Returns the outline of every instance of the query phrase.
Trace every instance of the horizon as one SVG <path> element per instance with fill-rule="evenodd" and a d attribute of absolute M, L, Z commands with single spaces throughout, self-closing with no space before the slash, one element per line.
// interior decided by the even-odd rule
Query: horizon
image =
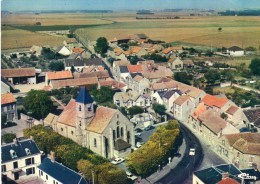
<path fill-rule="evenodd" d="M 151 10 L 158 11 L 166 9 L 196 9 L 217 10 L 221 11 L 226 10 L 232 10 L 255 9 L 260 9 L 260 0 L 253 0 L 249 1 L 245 0 L 220 0 L 216 1 L 208 0 L 183 0 L 182 2 L 178 2 L 178 0 L 133 0 L 129 1 L 125 0 L 112 0 L 108 1 L 102 0 L 76 0 L 72 1 L 66 0 L 55 0 L 56 4 L 53 4 L 53 0 L 2 0 L 1 5 L 2 11 L 22 12 L 23 11 L 72 11 L 103 10 L 122 11 Z"/>

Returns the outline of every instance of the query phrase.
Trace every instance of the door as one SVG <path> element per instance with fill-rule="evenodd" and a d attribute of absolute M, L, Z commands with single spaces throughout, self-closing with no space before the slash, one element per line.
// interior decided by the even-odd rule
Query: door
<path fill-rule="evenodd" d="M 19 172 L 15 172 L 14 175 L 14 179 L 17 180 L 19 179 Z"/>

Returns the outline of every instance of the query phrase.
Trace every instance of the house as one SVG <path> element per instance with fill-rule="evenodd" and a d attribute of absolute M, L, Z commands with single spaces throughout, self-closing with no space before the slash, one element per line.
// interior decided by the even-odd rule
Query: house
<path fill-rule="evenodd" d="M 240 128 L 244 127 L 244 126 L 249 124 L 249 121 L 245 114 L 241 108 L 235 105 L 231 105 L 225 112 L 225 113 L 227 116 L 227 121 L 230 122 L 231 122 L 231 124 L 235 126 L 240 126 L 237 128 Z"/>
<path fill-rule="evenodd" d="M 78 78 L 84 78 L 88 79 L 86 78 L 96 77 L 99 81 L 102 80 L 108 80 L 106 79 L 110 78 L 110 76 L 107 70 L 103 70 L 105 71 L 96 71 L 90 72 L 80 73 L 78 76 Z"/>
<path fill-rule="evenodd" d="M 16 100 L 12 93 L 4 93 L 6 94 L 1 94 L 1 110 L 2 114 L 6 114 L 7 120 L 8 121 L 14 121 L 18 119 L 17 108 L 16 104 Z"/>
<path fill-rule="evenodd" d="M 229 48 L 228 48 L 226 52 L 228 53 L 226 54 L 229 54 L 231 56 L 244 56 L 245 55 L 245 51 L 241 48 L 237 46 L 233 46 Z"/>
<path fill-rule="evenodd" d="M 80 86 L 78 87 L 84 86 L 88 88 L 89 88 L 93 85 L 97 85 L 98 81 L 98 78 L 96 77 L 91 77 L 87 78 L 78 78 L 74 79 L 58 80 L 52 80 L 49 85 L 51 89 L 58 89 L 66 87 L 73 87 Z"/>
<path fill-rule="evenodd" d="M 112 66 L 113 70 L 114 72 L 115 70 L 115 74 L 117 72 L 117 68 L 120 66 L 126 66 L 130 65 L 130 61 L 126 60 L 117 60 L 119 61 L 114 61 Z"/>
<path fill-rule="evenodd" d="M 182 60 L 183 62 L 183 67 L 186 68 L 190 68 L 194 67 L 194 62 L 190 59 L 186 59 Z"/>
<path fill-rule="evenodd" d="M 113 58 L 122 60 L 126 60 L 127 59 L 125 55 L 124 54 L 123 50 L 121 48 L 117 47 L 117 48 L 112 49 L 114 50 L 110 49 L 112 50 L 109 49 L 107 53 L 107 55 Z"/>
<path fill-rule="evenodd" d="M 133 125 L 120 111 L 106 107 L 100 106 L 96 107 L 92 98 L 85 87 L 81 87 L 80 91 L 76 99 L 71 99 L 63 111 L 58 117 L 55 123 L 53 121 L 51 127 L 57 132 L 63 136 L 71 139 L 80 145 L 87 147 L 94 152 L 106 158 L 111 159 L 115 157 L 124 157 L 131 152 L 131 147 L 135 145 L 135 141 L 133 133 Z"/>
<path fill-rule="evenodd" d="M 220 113 L 220 114 L 226 112 L 232 105 L 235 106 L 235 104 L 227 98 L 225 97 L 221 97 L 215 96 L 208 94 L 207 94 L 202 98 L 201 102 L 203 102 L 207 107 L 208 108 L 212 109 Z"/>
<path fill-rule="evenodd" d="M 126 92 L 119 92 L 115 93 L 115 94 L 113 98 L 114 104 L 115 104 L 119 107 L 124 107 L 129 108 L 133 106 L 138 106 L 144 108 L 149 108 L 151 104 L 150 99 L 148 95 L 141 94 L 135 91 L 131 90 L 130 90 Z"/>
<path fill-rule="evenodd" d="M 200 113 L 198 113 L 198 109 L 195 109 L 191 116 L 189 118 L 188 123 L 193 129 L 194 130 L 198 132 L 202 138 L 208 142 L 209 144 L 214 145 L 213 149 L 216 150 L 216 146 L 219 138 L 223 135 L 231 134 L 235 133 L 239 133 L 239 130 L 237 129 L 232 125 L 220 117 L 219 113 L 211 109 L 207 110 L 207 106 L 204 110 L 201 106 L 198 108 L 203 109 Z"/>
<path fill-rule="evenodd" d="M 127 68 L 130 74 L 131 73 L 140 73 L 142 70 L 142 65 L 128 65 Z"/>
<path fill-rule="evenodd" d="M 158 81 L 152 84 L 151 85 L 150 90 L 151 88 L 151 93 L 155 93 L 156 91 L 160 91 L 174 89 L 178 89 L 183 93 L 188 95 L 191 99 L 193 103 L 197 106 L 201 100 L 205 95 L 205 92 L 199 89 L 174 80 L 168 80 L 164 81 L 158 80 Z"/>
<path fill-rule="evenodd" d="M 55 52 L 63 56 L 68 56 L 72 53 L 71 52 L 66 46 L 61 46 L 57 48 Z"/>
<path fill-rule="evenodd" d="M 132 89 L 132 90 L 136 91 L 141 94 L 146 93 L 149 91 L 150 83 L 150 81 L 144 77 L 143 77 L 141 73 L 131 73 L 126 77 L 125 82 L 125 83 L 128 87 L 128 89 Z"/>
<path fill-rule="evenodd" d="M 10 93 L 11 90 L 13 90 L 13 86 L 14 85 L 10 84 L 10 82 L 8 82 L 5 78 L 1 76 L 1 94 Z"/>
<path fill-rule="evenodd" d="M 173 114 L 174 118 L 178 119 L 180 121 L 185 121 L 189 116 L 192 111 L 195 107 L 195 105 L 192 101 L 190 97 L 187 95 L 181 95 L 174 101 L 172 106 L 170 110 L 171 113 Z"/>
<path fill-rule="evenodd" d="M 1 76 L 5 78 L 6 80 L 12 84 L 16 85 L 17 84 L 36 84 L 36 72 L 35 68 L 14 68 L 12 69 L 1 69 Z"/>
<path fill-rule="evenodd" d="M 173 70 L 179 70 L 183 69 L 183 64 L 182 60 L 178 57 L 176 58 L 170 58 L 168 61 L 168 66 Z"/>
<path fill-rule="evenodd" d="M 61 163 L 60 163 L 55 160 L 54 152 L 51 152 L 51 153 L 50 157 L 45 158 L 39 166 L 37 166 L 37 171 L 36 173 L 40 179 L 44 181 L 44 183 L 49 184 L 63 184 L 67 183 L 72 184 L 88 184 L 84 177 L 75 171 L 67 167 Z"/>
<path fill-rule="evenodd" d="M 34 175 L 36 170 L 37 165 L 41 163 L 41 154 L 39 149 L 35 142 L 31 137 L 30 139 L 26 139 L 22 140 L 14 139 L 15 140 L 11 143 L 7 144 L 2 144 L 1 147 L 1 160 L 2 176 L 4 176 L 4 178 L 8 178 L 12 180 L 18 180 L 25 177 L 29 175 Z"/>
<path fill-rule="evenodd" d="M 98 87 L 96 88 L 100 89 L 102 87 L 110 87 L 115 90 L 119 90 L 125 92 L 127 89 L 127 87 L 124 83 L 116 81 L 116 80 L 109 78 L 111 79 L 108 79 L 104 81 L 98 81 Z"/>
<path fill-rule="evenodd" d="M 132 121 L 134 125 L 135 123 L 135 128 L 140 128 L 142 129 L 148 126 L 150 126 L 154 124 L 157 120 L 152 114 L 148 113 L 140 113 L 142 114 L 137 114 L 133 116 L 134 117 L 130 119 L 131 123 Z"/>
<path fill-rule="evenodd" d="M 260 133 L 255 133 L 248 132 L 244 133 L 236 133 L 222 136 L 219 140 L 217 149 L 217 153 L 224 159 L 228 162 L 233 164 L 237 167 L 241 169 L 246 169 L 250 168 L 257 169 L 259 170 L 260 166 Z"/>
<path fill-rule="evenodd" d="M 193 184 L 231 184 L 250 183 L 254 183 L 258 181 L 259 179 L 259 173 L 258 171 L 250 170 L 239 170 L 235 165 L 231 164 L 221 164 L 223 165 L 218 165 L 208 168 L 193 172 Z M 247 177 L 247 176 L 251 176 L 252 177 Z"/>
<path fill-rule="evenodd" d="M 257 128 L 260 132 L 260 107 L 253 107 L 255 108 L 245 109 L 243 111 L 248 120 L 248 122 L 247 127 L 251 129 L 253 128 Z"/>
<path fill-rule="evenodd" d="M 172 78 L 173 72 L 168 68 L 164 66 L 159 66 L 156 64 L 149 64 L 145 65 L 142 65 L 142 72 L 141 70 L 142 75 L 146 78 L 151 82 L 154 83 L 152 82 L 157 82 L 159 79 L 164 78 Z"/>
<path fill-rule="evenodd" d="M 181 91 L 177 89 L 171 89 L 173 90 L 163 91 L 158 91 L 156 92 L 152 95 L 151 96 L 152 102 L 158 103 L 165 106 L 167 112 L 171 112 L 173 107 L 174 101 L 181 95 L 182 95 Z"/>
<path fill-rule="evenodd" d="M 116 71 L 118 71 L 117 76 L 119 81 L 124 82 L 126 78 L 129 74 L 129 71 L 127 66 L 118 66 L 119 69 Z"/>
<path fill-rule="evenodd" d="M 78 47 L 74 47 L 73 49 L 72 47 L 72 52 L 78 54 L 82 54 L 85 50 L 85 49 Z"/>
<path fill-rule="evenodd" d="M 70 71 L 57 71 L 53 72 L 46 72 L 45 83 L 46 87 L 47 86 L 53 81 L 57 80 L 61 80 L 72 79 L 73 77 L 72 72 Z"/>
<path fill-rule="evenodd" d="M 84 59 L 65 59 L 64 64 L 65 69 L 66 71 L 70 71 L 72 66 L 74 67 L 75 71 L 79 72 L 83 71 L 84 68 L 88 68 L 92 66 L 98 66 L 102 67 L 104 66 L 103 61 L 99 58 L 91 58 L 87 59 L 83 58 Z"/>

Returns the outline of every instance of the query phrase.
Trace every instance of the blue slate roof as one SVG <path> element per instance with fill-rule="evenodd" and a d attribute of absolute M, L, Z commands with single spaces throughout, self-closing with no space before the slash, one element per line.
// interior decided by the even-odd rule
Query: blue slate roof
<path fill-rule="evenodd" d="M 37 167 L 48 175 L 54 178 L 60 182 L 62 183 L 75 184 L 88 184 L 88 183 L 81 175 L 67 167 L 55 161 L 53 162 L 49 159 L 51 158 L 45 158 L 42 163 Z"/>
<path fill-rule="evenodd" d="M 87 87 L 81 87 L 80 91 L 76 99 L 76 103 L 77 102 L 85 104 L 88 104 L 93 102 L 93 100 L 88 91 L 86 88 Z"/>
<path fill-rule="evenodd" d="M 25 139 L 27 140 L 17 140 L 17 141 L 16 145 L 15 143 L 5 144 L 1 146 L 1 149 L 2 163 L 5 163 L 14 160 L 19 159 L 25 157 L 30 157 L 30 155 L 40 154 L 40 151 L 38 147 L 34 141 L 30 139 Z M 16 151 L 15 152 L 17 156 L 16 158 L 12 158 L 11 155 L 10 150 Z M 30 154 L 27 154 L 25 148 L 26 150 L 26 148 L 30 150 Z"/>
<path fill-rule="evenodd" d="M 166 92 L 163 96 L 164 98 L 168 99 L 172 98 L 171 97 L 174 93 L 178 93 L 180 95 L 183 93 L 179 90 L 177 89 L 175 90 L 171 90 Z"/>
<path fill-rule="evenodd" d="M 129 73 L 127 66 L 119 66 L 120 73 Z"/>
<path fill-rule="evenodd" d="M 242 173 L 239 169 L 232 164 L 224 164 L 222 165 L 214 166 L 209 168 L 194 172 L 194 176 L 195 175 L 202 181 L 206 184 L 213 184 L 217 183 L 222 180 L 222 173 L 229 173 L 229 177 L 234 179 L 240 182 L 240 180 L 237 176 L 236 178 L 237 175 Z"/>

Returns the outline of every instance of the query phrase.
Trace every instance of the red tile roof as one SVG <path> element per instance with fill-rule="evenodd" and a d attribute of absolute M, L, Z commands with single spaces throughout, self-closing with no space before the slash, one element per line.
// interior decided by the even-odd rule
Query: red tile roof
<path fill-rule="evenodd" d="M 239 108 L 235 106 L 232 106 L 228 109 L 227 109 L 226 113 L 231 114 L 229 115 L 234 115 L 239 109 Z"/>
<path fill-rule="evenodd" d="M 73 47 L 72 52 L 81 54 L 82 53 L 86 50 L 85 49 L 78 47 L 79 48 L 74 48 Z"/>
<path fill-rule="evenodd" d="M 89 131 L 99 133 L 101 134 L 106 128 L 117 111 L 117 110 L 110 108 L 101 106 L 96 109 L 95 117 L 94 115 L 94 117 L 86 129 Z"/>
<path fill-rule="evenodd" d="M 199 117 L 197 116 L 199 116 L 207 110 L 205 105 L 203 104 L 205 103 L 199 103 L 199 104 L 192 114 L 192 117 L 197 118 Z"/>
<path fill-rule="evenodd" d="M 179 96 L 174 102 L 176 104 L 180 106 L 188 100 L 191 98 L 187 95 L 181 95 L 183 96 Z"/>
<path fill-rule="evenodd" d="M 224 98 L 219 98 L 219 97 L 207 94 L 206 94 L 204 98 L 203 97 L 202 102 L 206 103 L 204 104 L 211 107 L 215 106 L 219 108 L 223 107 L 229 100 L 230 99 Z"/>
<path fill-rule="evenodd" d="M 55 72 L 46 72 L 46 77 L 50 80 L 64 79 L 68 79 L 73 78 L 73 76 L 71 72 L 72 71 L 59 71 Z"/>
<path fill-rule="evenodd" d="M 75 99 L 71 99 L 70 101 L 65 108 L 58 118 L 57 121 L 58 122 L 59 122 L 66 125 L 74 127 L 76 126 L 76 103 Z"/>
<path fill-rule="evenodd" d="M 222 180 L 217 183 L 218 184 L 241 184 L 235 180 L 231 178 L 227 177 L 228 178 L 223 178 Z"/>
<path fill-rule="evenodd" d="M 140 65 L 128 65 L 127 67 L 129 72 L 132 73 L 141 72 L 142 70 L 142 66 Z"/>
<path fill-rule="evenodd" d="M 6 78 L 19 77 L 31 77 L 36 75 L 36 73 L 35 68 L 14 68 L 12 69 L 1 69 L 1 75 Z"/>
<path fill-rule="evenodd" d="M 53 89 L 57 89 L 69 86 L 84 86 L 96 84 L 98 83 L 98 78 L 96 77 L 90 77 L 88 78 L 80 78 L 74 79 L 60 80 L 56 80 L 52 81 L 52 87 Z"/>
<path fill-rule="evenodd" d="M 5 93 L 7 94 L 2 94 L 1 97 L 1 105 L 3 105 L 16 102 L 16 100 L 12 93 Z"/>

